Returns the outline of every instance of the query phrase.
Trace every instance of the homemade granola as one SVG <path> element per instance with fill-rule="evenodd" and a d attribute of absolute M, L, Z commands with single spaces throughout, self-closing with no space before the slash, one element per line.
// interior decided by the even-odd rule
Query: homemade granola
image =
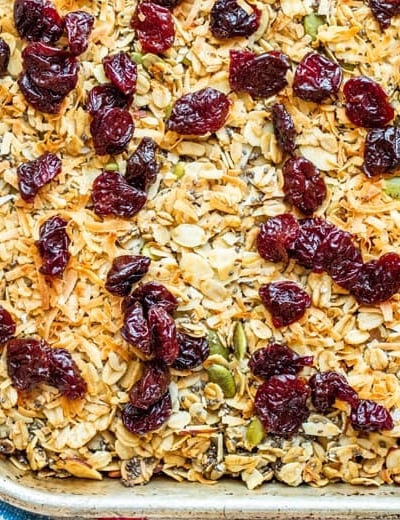
<path fill-rule="evenodd" d="M 272 121 L 272 106 L 281 102 L 294 121 L 296 152 L 316 166 L 326 185 L 327 195 L 313 214 L 352 234 L 365 263 L 391 252 L 400 253 L 400 201 L 385 192 L 387 181 L 379 176 L 367 177 L 362 169 L 366 129 L 352 125 L 346 114 L 343 89 L 318 104 L 293 94 L 294 69 L 304 56 L 316 49 L 341 67 L 344 81 L 365 75 L 383 87 L 396 116 L 400 111 L 398 88 L 400 80 L 400 16 L 393 16 L 389 26 L 382 31 L 367 2 L 360 0 L 261 0 L 237 1 L 249 13 L 254 7 L 260 16 L 258 28 L 251 35 L 218 40 L 210 31 L 210 12 L 216 0 L 184 0 L 171 10 L 175 33 L 173 46 L 158 54 L 144 52 L 131 24 L 137 0 L 53 0 L 59 15 L 82 9 L 95 17 L 86 52 L 79 55 L 78 83 L 61 103 L 60 113 L 50 114 L 34 109 L 26 100 L 17 81 L 22 71 L 22 50 L 27 44 L 17 32 L 9 0 L 0 0 L 0 36 L 11 48 L 8 69 L 0 78 L 0 245 L 1 305 L 16 320 L 15 338 L 43 339 L 54 349 L 67 349 L 88 387 L 82 399 L 70 399 L 48 381 L 22 393 L 15 387 L 7 369 L 7 347 L 3 347 L 0 362 L 0 450 L 20 469 L 33 470 L 43 477 L 120 478 L 126 486 L 147 483 L 155 474 L 213 485 L 222 476 L 240 477 L 251 490 L 274 478 L 293 487 L 305 483 L 319 487 L 335 481 L 371 486 L 400 483 L 400 321 L 399 293 L 378 304 L 359 304 L 352 292 L 334 282 L 327 272 L 314 273 L 293 258 L 275 263 L 260 257 L 256 243 L 261 225 L 268 219 L 288 212 L 300 219 L 303 215 L 285 199 L 282 167 L 287 156 L 279 145 Z M 122 338 L 123 315 L 120 298 L 105 289 L 106 279 L 115 258 L 122 255 L 145 255 L 152 260 L 141 282 L 160 282 L 179 302 L 174 317 L 177 329 L 196 338 L 207 336 L 212 354 L 195 370 L 169 369 L 172 414 L 160 428 L 143 434 L 129 433 L 121 418 L 133 385 L 142 378 L 145 355 Z M 307 381 L 316 373 L 331 371 L 341 374 L 361 399 L 374 401 L 389 410 L 395 427 L 384 431 L 358 431 L 350 421 L 350 404 L 338 398 L 324 414 L 310 404 L 305 419 L 293 436 L 268 433 L 254 410 L 255 395 L 263 380 L 248 368 L 251 355 L 270 344 L 286 345 L 307 361 L 298 367 L 298 380 Z M 137 64 L 137 84 L 130 112 L 136 128 L 124 152 L 112 156 L 96 154 L 90 132 L 92 117 L 86 109 L 87 97 L 93 87 L 108 82 L 102 62 L 104 57 L 126 50 Z M 155 140 L 160 169 L 143 208 L 130 218 L 96 215 L 91 197 L 93 181 L 105 170 L 125 173 L 127 160 L 145 136 Z M 263 98 L 232 90 L 228 79 L 231 49 L 265 53 L 278 50 L 290 59 L 286 86 L 276 95 Z M 182 96 L 210 87 L 229 97 L 229 113 L 222 127 L 204 135 L 182 135 L 166 128 L 173 106 Z M 283 280 L 294 282 L 312 298 L 301 319 L 277 329 L 259 296 L 260 286 Z M 63 275 L 49 280 L 40 271 L 42 260 L 36 243 L 42 225 L 57 214 L 67 225 L 69 258 Z M 16 168 L 47 153 L 53 153 L 62 160 L 62 172 L 40 188 L 32 203 L 21 198 Z M 55 46 L 67 47 L 65 34 Z"/>

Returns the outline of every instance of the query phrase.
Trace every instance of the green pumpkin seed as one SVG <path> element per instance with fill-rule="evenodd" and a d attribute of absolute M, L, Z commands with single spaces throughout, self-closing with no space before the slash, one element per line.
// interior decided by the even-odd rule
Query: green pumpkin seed
<path fill-rule="evenodd" d="M 168 119 L 169 119 L 170 116 L 172 111 L 172 104 L 170 104 L 166 106 L 165 111 L 165 118 Z M 179 162 L 178 164 L 180 164 Z"/>
<path fill-rule="evenodd" d="M 384 182 L 384 192 L 391 197 L 395 199 L 400 199 L 400 177 L 391 177 L 393 178 L 385 179 Z"/>
<path fill-rule="evenodd" d="M 157 63 L 162 63 L 163 61 L 160 57 L 155 54 L 149 53 L 146 54 L 141 57 L 141 62 L 144 68 L 148 69 L 153 65 Z"/>
<path fill-rule="evenodd" d="M 178 162 L 175 166 L 173 170 L 174 175 L 179 179 L 183 177 L 185 174 L 185 163 L 181 162 Z"/>
<path fill-rule="evenodd" d="M 132 52 L 131 55 L 132 60 L 138 65 L 140 65 L 142 62 L 143 54 L 139 52 Z"/>
<path fill-rule="evenodd" d="M 246 434 L 246 438 L 248 443 L 252 446 L 256 446 L 262 442 L 265 436 L 265 430 L 259 418 L 256 416 L 252 418 L 252 419 L 248 426 Z"/>
<path fill-rule="evenodd" d="M 303 18 L 303 24 L 306 34 L 310 36 L 313 42 L 317 39 L 318 32 L 318 28 L 326 23 L 325 17 L 316 14 L 312 13 L 307 15 Z"/>
<path fill-rule="evenodd" d="M 212 365 L 206 370 L 210 381 L 220 386 L 226 398 L 231 398 L 235 396 L 236 392 L 236 386 L 234 378 L 231 372 L 224 366 L 215 364 L 216 365 Z"/>
<path fill-rule="evenodd" d="M 109 162 L 111 163 L 106 164 L 104 168 L 105 171 L 118 171 L 119 169 L 119 168 L 118 164 L 114 162 Z"/>
<path fill-rule="evenodd" d="M 218 335 L 215 330 L 209 330 L 208 333 L 208 342 L 210 349 L 210 356 L 213 355 L 219 355 L 223 357 L 224 359 L 228 360 L 228 349 L 223 345 L 218 336 Z"/>
<path fill-rule="evenodd" d="M 234 353 L 236 358 L 240 361 L 244 359 L 247 349 L 247 339 L 242 322 L 237 322 L 234 329 L 233 337 Z"/>

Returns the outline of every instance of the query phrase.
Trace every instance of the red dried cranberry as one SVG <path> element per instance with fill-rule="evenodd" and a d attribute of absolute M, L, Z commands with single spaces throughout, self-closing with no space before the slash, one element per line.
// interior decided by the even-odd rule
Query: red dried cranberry
<path fill-rule="evenodd" d="M 248 366 L 254 375 L 267 379 L 275 375 L 286 374 L 296 375 L 305 366 L 311 366 L 313 362 L 313 356 L 306 356 L 302 357 L 297 355 L 294 351 L 287 346 L 275 343 L 271 343 L 267 347 L 256 350 L 250 358 Z"/>
<path fill-rule="evenodd" d="M 303 421 L 307 419 L 310 413 L 306 403 L 310 393 L 308 386 L 300 379 L 292 375 L 275 375 L 261 385 L 258 389 L 255 398 L 255 409 L 266 430 L 270 433 L 285 437 L 289 437 L 297 433 Z"/>
<path fill-rule="evenodd" d="M 17 30 L 20 36 L 30 41 L 41 41 L 45 43 L 53 43 L 60 39 L 63 33 L 64 23 L 62 19 L 51 2 L 47 0 L 15 0 L 14 5 L 14 22 Z"/>
<path fill-rule="evenodd" d="M 74 89 L 78 80 L 78 60 L 69 52 L 46 45 L 39 42 L 30 44 L 23 50 L 22 55 L 24 69 L 29 75 L 34 84 L 40 88 L 47 89 L 64 96 Z"/>
<path fill-rule="evenodd" d="M 168 366 L 172 365 L 178 356 L 179 352 L 179 347 L 177 339 L 176 328 L 174 320 L 166 310 L 162 306 L 154 305 L 148 310 L 148 318 L 152 339 L 152 347 L 156 358 L 161 360 Z"/>
<path fill-rule="evenodd" d="M 67 221 L 56 215 L 47 220 L 40 226 L 39 233 L 39 239 L 36 244 L 43 262 L 39 270 L 43 274 L 47 276 L 54 276 L 58 277 L 62 275 L 67 265 L 70 255 L 68 248 L 70 244 L 70 239 L 66 231 Z"/>
<path fill-rule="evenodd" d="M 178 331 L 177 333 L 177 337 L 179 348 L 178 356 L 172 364 L 172 367 L 177 370 L 192 370 L 200 366 L 205 359 L 210 355 L 210 348 L 206 337 L 193 337 Z"/>
<path fill-rule="evenodd" d="M 78 56 L 87 50 L 88 44 L 88 39 L 94 24 L 94 17 L 90 14 L 84 11 L 74 11 L 66 14 L 64 18 L 69 47 L 72 54 Z"/>
<path fill-rule="evenodd" d="M 8 374 L 17 389 L 23 391 L 30 391 L 39 384 L 43 382 L 48 382 L 50 378 L 50 366 L 49 353 L 51 349 L 47 343 L 43 340 L 27 339 L 12 339 L 7 344 L 7 366 Z"/>
<path fill-rule="evenodd" d="M 351 405 L 351 407 L 356 407 L 359 401 L 357 392 L 352 388 L 341 374 L 331 371 L 319 373 L 312 376 L 309 381 L 309 385 L 311 389 L 311 398 L 313 405 L 318 412 L 325 413 L 332 407 L 336 399 L 344 401 Z"/>
<path fill-rule="evenodd" d="M 127 96 L 125 95 L 111 84 L 103 84 L 93 87 L 90 91 L 87 98 L 86 107 L 89 113 L 93 116 L 98 112 L 114 108 L 127 109 L 129 108 L 132 102 L 132 96 Z"/>
<path fill-rule="evenodd" d="M 331 96 L 337 94 L 342 80 L 342 71 L 339 65 L 333 62 L 326 57 L 316 52 L 309 53 L 301 60 L 296 69 L 293 82 L 293 90 L 296 95 L 304 100 L 320 103 Z"/>
<path fill-rule="evenodd" d="M 224 93 L 210 87 L 208 87 L 192 93 L 187 94 L 178 99 L 173 106 L 170 117 L 167 122 L 168 129 L 181 134 L 202 135 L 210 132 L 214 132 L 221 128 L 227 119 L 231 103 L 228 97 Z"/>
<path fill-rule="evenodd" d="M 150 355 L 152 352 L 152 345 L 150 331 L 144 312 L 142 305 L 138 302 L 135 302 L 126 309 L 124 313 L 124 323 L 121 332 L 121 336 L 130 344 L 138 349 L 146 355 Z"/>
<path fill-rule="evenodd" d="M 138 4 L 131 22 L 131 27 L 135 30 L 143 52 L 158 54 L 167 51 L 173 44 L 175 36 L 175 31 L 174 24 L 171 13 L 167 8 L 147 0 Z"/>
<path fill-rule="evenodd" d="M 151 260 L 147 257 L 139 255 L 122 255 L 114 258 L 111 268 L 107 274 L 105 285 L 105 288 L 112 294 L 118 296 L 125 296 L 129 294 L 132 288 L 133 284 L 138 282 L 148 271 Z"/>
<path fill-rule="evenodd" d="M 133 154 L 129 157 L 127 161 L 125 177 L 128 183 L 132 186 L 143 191 L 147 191 L 150 186 L 155 182 L 159 169 L 159 165 L 156 159 L 156 154 L 157 144 L 149 137 L 144 137 Z"/>
<path fill-rule="evenodd" d="M 92 199 L 95 213 L 101 217 L 111 215 L 128 218 L 136 215 L 144 205 L 147 199 L 146 193 L 138 190 L 130 186 L 122 175 L 116 171 L 102 172 L 94 181 L 92 192 Z"/>
<path fill-rule="evenodd" d="M 354 125 L 369 128 L 378 128 L 386 125 L 394 118 L 394 109 L 388 101 L 388 96 L 379 84 L 367 77 L 361 76 L 349 79 L 345 84 L 343 91 L 345 99 L 345 106 L 346 114 L 349 119 Z"/>
<path fill-rule="evenodd" d="M 55 114 L 60 113 L 61 105 L 65 97 L 63 94 L 37 86 L 33 81 L 28 73 L 24 71 L 18 79 L 18 85 L 27 102 L 35 109 L 45 113 Z"/>
<path fill-rule="evenodd" d="M 33 201 L 40 188 L 44 186 L 61 173 L 62 164 L 60 159 L 54 154 L 50 152 L 46 152 L 36 159 L 19 165 L 17 169 L 17 174 L 18 186 L 22 199 L 28 202 Z"/>
<path fill-rule="evenodd" d="M 311 162 L 304 158 L 300 157 L 292 157 L 286 161 L 282 169 L 284 180 L 284 184 L 283 189 L 287 200 L 306 215 L 311 215 L 322 203 L 327 195 L 326 186 L 317 169 Z"/>
<path fill-rule="evenodd" d="M 378 175 L 393 173 L 400 168 L 400 128 L 393 126 L 387 126 L 389 127 L 370 130 L 367 135 L 365 143 L 363 170 L 366 175 L 371 178 Z"/>
<path fill-rule="evenodd" d="M 144 284 L 140 284 L 131 294 L 123 300 L 122 308 L 124 312 L 132 305 L 136 302 L 138 302 L 143 306 L 146 317 L 149 310 L 153 305 L 157 305 L 159 307 L 163 307 L 165 311 L 172 315 L 178 307 L 178 302 L 174 295 L 163 285 L 158 282 L 153 281 Z"/>
<path fill-rule="evenodd" d="M 400 4 L 399 0 L 368 0 L 368 3 L 373 15 L 379 23 L 381 30 L 385 30 L 389 27 L 391 22 L 391 18 L 399 14 L 400 14 Z"/>
<path fill-rule="evenodd" d="M 60 390 L 61 394 L 72 400 L 83 398 L 87 390 L 87 385 L 69 351 L 61 348 L 49 348 L 49 360 L 50 374 L 48 382 Z"/>
<path fill-rule="evenodd" d="M 134 132 L 134 124 L 131 114 L 126 110 L 117 108 L 107 110 L 103 110 L 95 114 L 90 125 L 90 130 L 93 140 L 95 150 L 98 155 L 114 154 L 118 154 L 122 152 L 128 144 L 132 137 Z"/>
<path fill-rule="evenodd" d="M 264 305 L 272 315 L 272 321 L 274 326 L 278 328 L 289 325 L 300 319 L 304 314 L 306 310 L 311 304 L 310 296 L 300 287 L 295 282 L 289 281 L 281 281 L 261 286 L 259 292 L 262 301 Z"/>
<path fill-rule="evenodd" d="M 152 0 L 152 2 L 158 5 L 171 9 L 175 7 L 180 4 L 183 0 Z"/>
<path fill-rule="evenodd" d="M 261 226 L 260 231 L 257 237 L 257 249 L 261 257 L 272 262 L 277 262 L 282 261 L 287 263 L 288 259 L 288 249 L 293 247 L 296 239 L 300 232 L 299 225 L 296 218 L 290 214 L 283 214 L 268 219 L 266 223 Z"/>
<path fill-rule="evenodd" d="M 350 417 L 351 423 L 354 429 L 359 431 L 370 432 L 388 430 L 392 430 L 394 427 L 394 423 L 392 417 L 385 407 L 371 400 L 360 400 L 357 406 L 352 409 Z"/>
<path fill-rule="evenodd" d="M 157 402 L 165 395 L 168 390 L 168 386 L 170 382 L 170 374 L 165 364 L 157 360 L 153 360 L 146 363 L 143 376 L 134 384 L 129 393 L 129 398 L 132 405 L 137 408 L 142 409 L 146 409 L 153 405 Z"/>
<path fill-rule="evenodd" d="M 4 308 L 0 305 L 0 345 L 4 344 L 14 336 L 16 329 L 16 325 L 14 320 L 9 312 Z"/>
<path fill-rule="evenodd" d="M 210 30 L 213 36 L 218 39 L 227 39 L 240 36 L 247 37 L 254 33 L 258 29 L 260 22 L 260 18 L 261 12 L 253 6 L 251 6 L 251 12 L 246 11 L 242 6 L 238 4 L 237 0 L 216 0 L 210 12 Z"/>
<path fill-rule="evenodd" d="M 293 245 L 290 250 L 291 255 L 304 267 L 311 268 L 316 272 L 321 272 L 325 269 L 323 266 L 315 265 L 314 258 L 319 247 L 322 242 L 330 233 L 336 229 L 334 225 L 322 218 L 308 218 L 299 221 L 299 233 Z"/>
<path fill-rule="evenodd" d="M 359 304 L 375 304 L 383 302 L 391 297 L 400 290 L 400 256 L 395 253 L 386 253 L 378 259 L 364 264 L 358 275 L 357 279 L 349 288 L 350 292 L 354 295 Z"/>
<path fill-rule="evenodd" d="M 257 55 L 251 52 L 244 50 L 230 50 L 229 82 L 232 89 L 236 92 L 246 92 L 255 98 L 266 98 L 278 94 L 281 90 L 287 86 L 286 74 L 290 67 L 290 62 L 288 57 L 284 54 L 278 51 L 272 51 Z"/>
<path fill-rule="evenodd" d="M 103 65 L 106 77 L 110 80 L 112 84 L 124 94 L 128 96 L 135 93 L 137 80 L 137 66 L 135 62 L 133 62 L 128 53 L 121 51 L 121 52 L 108 56 L 103 59 Z"/>
<path fill-rule="evenodd" d="M 3 38 L 0 37 L 0 75 L 5 74 L 7 71 L 8 66 L 10 57 L 10 48 Z"/>
<path fill-rule="evenodd" d="M 160 428 L 168 419 L 171 415 L 172 411 L 172 404 L 170 394 L 166 393 L 159 401 L 145 410 L 135 407 L 131 404 L 126 404 L 122 412 L 122 420 L 124 425 L 129 432 L 137 434 L 143 434 Z"/>
<path fill-rule="evenodd" d="M 283 104 L 275 103 L 272 107 L 272 120 L 275 136 L 279 147 L 285 152 L 292 154 L 294 151 L 296 146 L 295 142 L 296 132 L 293 121 L 291 116 Z"/>

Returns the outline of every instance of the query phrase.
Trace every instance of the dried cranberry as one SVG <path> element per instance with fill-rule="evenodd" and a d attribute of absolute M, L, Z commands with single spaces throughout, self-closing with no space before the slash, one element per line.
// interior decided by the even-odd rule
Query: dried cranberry
<path fill-rule="evenodd" d="M 292 375 L 275 375 L 261 385 L 258 389 L 255 398 L 255 409 L 266 430 L 270 433 L 285 437 L 289 437 L 297 433 L 303 421 L 307 419 L 310 413 L 306 403 L 310 393 L 308 386 L 300 379 Z"/>
<path fill-rule="evenodd" d="M 165 395 L 168 390 L 168 386 L 170 382 L 170 375 L 167 367 L 161 362 L 157 360 L 153 360 L 146 363 L 143 376 L 134 384 L 129 393 L 129 398 L 132 405 L 137 408 L 142 409 L 146 409 L 153 405 L 157 402 Z"/>
<path fill-rule="evenodd" d="M 291 116 L 283 104 L 275 103 L 272 107 L 272 120 L 275 136 L 279 147 L 285 152 L 292 154 L 294 151 L 296 146 L 295 142 L 296 132 L 293 121 Z"/>
<path fill-rule="evenodd" d="M 179 347 L 177 339 L 176 326 L 174 320 L 166 310 L 162 306 L 154 305 L 148 310 L 148 318 L 152 339 L 152 347 L 156 358 L 161 360 L 168 366 L 172 365 L 178 356 L 179 352 Z"/>
<path fill-rule="evenodd" d="M 134 132 L 134 123 L 131 115 L 127 110 L 118 108 L 114 108 L 107 110 L 103 110 L 95 114 L 90 125 L 90 130 L 93 140 L 95 150 L 98 155 L 114 154 L 118 154 L 122 152 L 128 144 L 132 137 Z"/>
<path fill-rule="evenodd" d="M 311 215 L 322 203 L 327 195 L 326 186 L 317 169 L 311 162 L 304 158 L 300 157 L 291 157 L 285 163 L 282 169 L 284 180 L 284 184 L 283 189 L 287 200 L 306 215 Z"/>
<path fill-rule="evenodd" d="M 179 347 L 179 352 L 177 357 L 172 364 L 172 367 L 177 370 L 191 370 L 200 366 L 205 359 L 210 355 L 210 348 L 206 337 L 193 337 L 178 331 L 177 334 L 177 339 Z"/>
<path fill-rule="evenodd" d="M 19 87 L 27 102 L 35 109 L 45 113 L 55 114 L 60 113 L 61 105 L 65 97 L 64 94 L 59 93 L 48 89 L 42 88 L 36 85 L 27 72 L 21 74 L 18 80 Z"/>
<path fill-rule="evenodd" d="M 400 4 L 399 0 L 368 0 L 368 3 L 373 15 L 379 23 L 381 29 L 384 30 L 389 27 L 391 22 L 391 18 L 399 14 L 400 14 Z"/>
<path fill-rule="evenodd" d="M 16 325 L 14 320 L 9 312 L 4 308 L 0 304 L 0 345 L 4 344 L 14 336 L 16 329 Z"/>
<path fill-rule="evenodd" d="M 304 100 L 320 103 L 331 96 L 337 94 L 342 80 L 342 71 L 339 65 L 333 62 L 326 57 L 316 52 L 309 53 L 301 60 L 296 69 L 293 81 L 293 90 L 296 95 Z"/>
<path fill-rule="evenodd" d="M 129 218 L 135 215 L 144 205 L 147 199 L 146 193 L 138 190 L 130 186 L 122 175 L 116 171 L 102 172 L 94 181 L 92 192 L 92 199 L 95 213 L 102 217 L 110 215 Z"/>
<path fill-rule="evenodd" d="M 400 168 L 400 128 L 393 126 L 387 126 L 389 127 L 370 130 L 367 135 L 365 143 L 363 170 L 366 175 L 370 178 L 379 175 L 393 173 Z"/>
<path fill-rule="evenodd" d="M 345 84 L 343 91 L 345 99 L 345 106 L 346 114 L 349 119 L 354 125 L 369 128 L 379 128 L 389 123 L 394 118 L 394 109 L 388 101 L 388 96 L 379 84 L 367 77 L 361 76 L 349 79 Z"/>
<path fill-rule="evenodd" d="M 78 60 L 69 52 L 46 45 L 39 42 L 28 45 L 22 52 L 23 66 L 33 82 L 37 87 L 50 90 L 58 94 L 66 96 L 76 86 L 78 79 Z"/>
<path fill-rule="evenodd" d="M 61 348 L 50 348 L 48 353 L 49 359 L 50 376 L 48 382 L 60 390 L 61 394 L 72 400 L 83 398 L 87 390 L 87 385 L 69 351 Z"/>
<path fill-rule="evenodd" d="M 53 43 L 60 39 L 63 33 L 64 23 L 62 19 L 51 2 L 47 0 L 15 0 L 14 5 L 14 20 L 16 28 L 20 36 L 30 41 L 41 41 L 45 43 Z"/>
<path fill-rule="evenodd" d="M 167 51 L 173 44 L 175 36 L 175 31 L 174 24 L 171 13 L 167 8 L 150 1 L 146 1 L 139 3 L 131 21 L 131 27 L 135 30 L 143 52 L 158 54 Z"/>
<path fill-rule="evenodd" d="M 49 353 L 51 348 L 44 340 L 26 339 L 12 339 L 7 344 L 7 366 L 8 374 L 17 389 L 23 391 L 29 391 L 39 384 L 44 382 L 48 382 L 50 378 L 50 366 Z"/>
<path fill-rule="evenodd" d="M 121 332 L 121 336 L 130 344 L 140 350 L 144 354 L 149 356 L 152 352 L 152 344 L 149 326 L 142 306 L 139 302 L 135 302 L 126 309 L 124 313 L 124 323 Z"/>
<path fill-rule="evenodd" d="M 132 293 L 132 294 L 124 299 L 122 307 L 124 312 L 132 305 L 136 302 L 138 302 L 143 306 L 145 314 L 147 315 L 149 310 L 153 305 L 157 305 L 159 307 L 163 307 L 165 311 L 172 315 L 178 307 L 178 302 L 174 295 L 163 285 L 158 282 L 153 281 L 144 284 L 140 284 Z"/>
<path fill-rule="evenodd" d="M 120 51 L 121 52 L 105 57 L 103 60 L 103 65 L 106 76 L 117 89 L 127 96 L 136 92 L 137 72 L 137 66 L 126 52 Z"/>
<path fill-rule="evenodd" d="M 328 234 L 336 229 L 334 225 L 322 218 L 308 218 L 299 221 L 299 232 L 295 241 L 290 250 L 291 255 L 304 267 L 311 268 L 316 272 L 321 272 L 325 269 L 323 266 L 315 265 L 314 258 L 319 247 L 322 242 L 328 235 Z"/>
<path fill-rule="evenodd" d="M 261 12 L 253 6 L 251 6 L 251 12 L 246 11 L 242 6 L 238 4 L 237 0 L 216 0 L 210 12 L 210 30 L 213 36 L 218 39 L 227 39 L 240 36 L 247 37 L 254 33 L 258 29 L 260 22 L 260 18 Z"/>
<path fill-rule="evenodd" d="M 230 50 L 229 82 L 232 89 L 236 92 L 246 92 L 255 98 L 266 98 L 278 94 L 281 90 L 287 86 L 286 74 L 290 67 L 290 62 L 288 57 L 284 54 L 278 51 L 272 51 L 256 55 L 254 53 L 244 50 Z"/>
<path fill-rule="evenodd" d="M 129 108 L 132 102 L 132 96 L 127 96 L 125 95 L 111 84 L 103 84 L 93 87 L 90 91 L 87 98 L 86 107 L 89 113 L 93 116 L 98 112 L 114 108 L 127 109 Z"/>
<path fill-rule="evenodd" d="M 43 274 L 47 276 L 62 276 L 70 257 L 68 249 L 70 243 L 70 239 L 66 231 L 67 221 L 56 215 L 47 220 L 40 226 L 39 233 L 39 239 L 36 244 L 43 262 L 39 270 Z"/>
<path fill-rule="evenodd" d="M 378 259 L 364 264 L 358 275 L 357 279 L 349 288 L 350 292 L 354 295 L 359 304 L 375 304 L 383 302 L 391 297 L 400 290 L 400 256 L 395 253 L 386 253 Z"/>
<path fill-rule="evenodd" d="M 64 18 L 69 47 L 72 54 L 78 56 L 87 50 L 88 44 L 88 39 L 94 24 L 94 17 L 90 14 L 84 11 L 74 11 L 66 14 Z"/>
<path fill-rule="evenodd" d="M 231 103 L 228 97 L 224 93 L 210 87 L 209 87 L 187 94 L 178 99 L 173 106 L 171 114 L 167 122 L 168 129 L 176 132 L 182 134 L 202 135 L 210 132 L 214 132 L 221 128 L 227 119 Z"/>
<path fill-rule="evenodd" d="M 0 75 L 1 75 L 7 72 L 10 56 L 10 48 L 3 38 L 0 37 Z"/>
<path fill-rule="evenodd" d="M 129 432 L 137 434 L 143 434 L 160 428 L 168 419 L 171 415 L 172 411 L 172 404 L 170 394 L 166 393 L 160 400 L 145 410 L 135 407 L 131 404 L 126 404 L 122 412 L 122 420 L 124 425 Z"/>
<path fill-rule="evenodd" d="M 129 294 L 132 288 L 133 284 L 138 282 L 147 272 L 149 268 L 151 260 L 147 257 L 139 255 L 122 255 L 114 258 L 111 268 L 107 274 L 105 285 L 105 288 L 112 294 L 118 296 L 125 296 Z"/>
<path fill-rule="evenodd" d="M 302 357 L 297 355 L 289 346 L 273 343 L 264 348 L 261 348 L 255 351 L 250 358 L 248 366 L 254 375 L 267 379 L 275 375 L 286 374 L 290 374 L 294 375 L 300 371 L 305 366 L 311 366 L 313 362 L 313 356 L 306 356 Z"/>
<path fill-rule="evenodd" d="M 343 376 L 336 372 L 328 371 L 326 372 L 318 373 L 312 376 L 309 381 L 309 385 L 311 389 L 311 399 L 314 406 L 317 411 L 323 413 L 327 412 L 333 405 L 336 399 L 344 401 L 351 405 L 351 407 L 356 407 L 359 400 L 357 392 L 351 387 Z"/>
<path fill-rule="evenodd" d="M 394 427 L 394 422 L 388 410 L 383 406 L 371 400 L 360 400 L 357 406 L 353 407 L 351 413 L 350 418 L 352 426 L 356 430 L 367 432 L 371 432 L 387 430 L 392 430 Z"/>
<path fill-rule="evenodd" d="M 280 282 L 271 283 L 260 287 L 259 292 L 262 301 L 264 305 L 272 315 L 272 321 L 274 326 L 278 328 L 289 325 L 300 319 L 304 314 L 306 310 L 311 304 L 310 296 L 300 287 L 295 282 L 289 281 L 278 281 Z"/>
<path fill-rule="evenodd" d="M 263 224 L 257 237 L 257 248 L 260 255 L 265 259 L 272 262 L 277 262 L 282 261 L 287 263 L 288 259 L 288 254 L 287 250 L 292 247 L 300 231 L 299 225 L 296 218 L 290 214 L 283 214 L 268 219 L 266 223 Z"/>
<path fill-rule="evenodd" d="M 158 5 L 163 6 L 169 9 L 171 9 L 175 7 L 180 4 L 183 0 L 152 0 L 152 2 Z"/>
<path fill-rule="evenodd" d="M 157 144 L 149 137 L 144 137 L 133 154 L 129 157 L 127 161 L 125 177 L 128 183 L 132 186 L 143 191 L 147 191 L 150 186 L 155 182 L 159 169 L 159 165 L 156 159 L 156 154 Z"/>
<path fill-rule="evenodd" d="M 50 152 L 46 152 L 36 159 L 22 164 L 18 166 L 17 170 L 18 188 L 24 201 L 32 202 L 34 199 L 40 188 L 44 186 L 61 173 L 62 164 L 60 159 L 54 154 Z"/>

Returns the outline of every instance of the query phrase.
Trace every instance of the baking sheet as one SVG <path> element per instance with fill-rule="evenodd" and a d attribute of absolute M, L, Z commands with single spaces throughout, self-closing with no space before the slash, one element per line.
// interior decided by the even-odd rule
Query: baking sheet
<path fill-rule="evenodd" d="M 340 484 L 321 488 L 302 487 L 292 488 L 274 483 L 265 485 L 254 491 L 248 491 L 242 482 L 227 480 L 221 481 L 212 486 L 184 482 L 180 483 L 165 479 L 156 479 L 146 486 L 131 488 L 126 488 L 117 480 L 105 479 L 101 482 L 72 479 L 53 479 L 39 480 L 29 473 L 23 474 L 3 459 L 0 463 L 0 495 L 3 500 L 30 511 L 62 518 L 92 518 L 128 516 L 133 517 L 146 517 L 150 520 L 207 519 L 217 520 L 226 518 L 230 520 L 263 519 L 309 519 L 313 518 L 334 519 L 398 519 L 400 512 L 400 489 L 396 487 L 367 488 Z"/>

